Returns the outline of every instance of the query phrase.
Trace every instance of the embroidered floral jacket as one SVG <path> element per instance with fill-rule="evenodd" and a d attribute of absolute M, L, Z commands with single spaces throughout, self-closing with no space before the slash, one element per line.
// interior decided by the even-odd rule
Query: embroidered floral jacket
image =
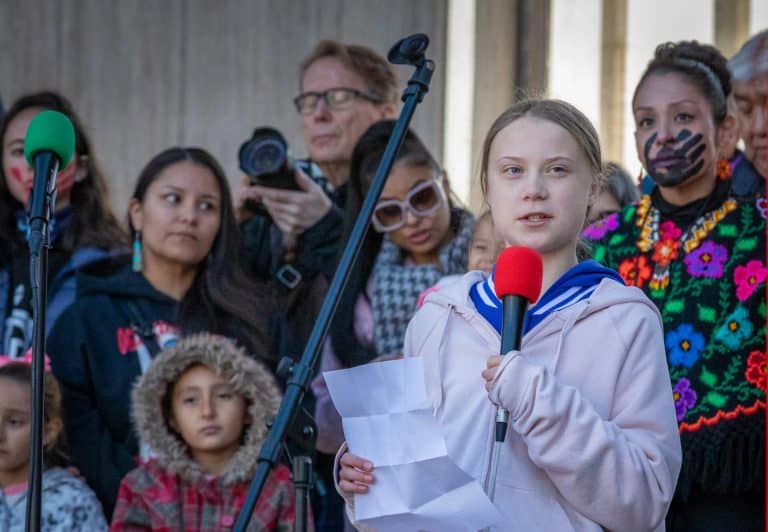
<path fill-rule="evenodd" d="M 681 227 L 674 219 L 665 219 L 647 194 L 638 203 L 587 228 L 583 235 L 592 245 L 595 259 L 619 271 L 627 284 L 641 288 L 661 310 L 665 332 L 665 343 L 683 452 L 683 463 L 677 494 L 683 500 L 692 492 L 736 495 L 764 490 L 765 393 L 766 389 L 765 303 L 766 261 L 765 234 L 766 202 L 764 198 L 742 203 L 729 198 L 699 215 L 689 227 Z"/>

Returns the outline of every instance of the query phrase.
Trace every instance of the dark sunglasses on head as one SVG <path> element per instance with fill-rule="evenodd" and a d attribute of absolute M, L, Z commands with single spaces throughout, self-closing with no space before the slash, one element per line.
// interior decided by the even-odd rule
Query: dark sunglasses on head
<path fill-rule="evenodd" d="M 438 178 L 420 183 L 413 187 L 402 201 L 395 199 L 387 199 L 379 201 L 374 210 L 372 218 L 372 224 L 375 230 L 382 233 L 394 231 L 406 224 L 406 210 L 410 211 L 414 216 L 425 217 L 434 214 L 446 201 L 445 194 Z"/>
<path fill-rule="evenodd" d="M 357 98 L 362 98 L 374 103 L 381 103 L 382 99 L 376 95 L 366 92 L 351 88 L 338 87 L 340 88 L 333 88 L 320 92 L 306 92 L 295 97 L 293 101 L 298 112 L 303 115 L 310 115 L 316 108 L 318 103 L 322 98 L 330 109 L 342 109 L 349 106 Z"/>

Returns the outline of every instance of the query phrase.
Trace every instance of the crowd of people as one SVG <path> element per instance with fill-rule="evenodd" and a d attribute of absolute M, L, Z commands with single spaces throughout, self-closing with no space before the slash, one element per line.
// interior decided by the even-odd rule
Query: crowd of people
<path fill-rule="evenodd" d="M 616 163 L 603 162 L 597 130 L 576 107 L 547 98 L 513 102 L 490 127 L 482 147 L 479 177 L 485 205 L 477 217 L 453 195 L 448 172 L 410 129 L 397 154 L 323 346 L 321 362 L 305 402 L 319 426 L 310 527 L 330 531 L 366 527 L 355 523 L 354 495 L 375 491 L 375 465 L 345 445 L 341 419 L 331 401 L 321 372 L 413 356 L 423 356 L 426 387 L 451 457 L 465 472 L 485 483 L 496 406 L 511 412 L 495 501 L 510 530 L 765 530 L 766 299 L 765 182 L 768 147 L 768 29 L 750 38 L 729 61 L 714 47 L 691 41 L 659 44 L 635 89 L 632 102 L 637 152 L 644 173 L 633 179 Z M 84 126 L 66 97 L 53 92 L 28 93 L 11 102 L 2 116 L 0 204 L 0 530 L 22 530 L 25 516 L 31 423 L 29 354 L 33 327 L 26 210 L 34 175 L 24 156 L 24 139 L 31 119 L 44 109 L 63 112 L 75 126 L 75 157 L 59 174 L 50 231 L 44 424 L 43 526 L 45 530 L 229 530 L 239 515 L 270 420 L 279 407 L 284 381 L 275 374 L 279 359 L 301 354 L 395 124 L 399 97 L 398 78 L 383 56 L 366 47 L 322 40 L 300 66 L 296 105 L 308 159 L 294 169 L 295 188 L 276 188 L 244 176 L 232 193 L 220 164 L 201 147 L 172 147 L 158 152 L 139 173 L 123 221 L 111 210 L 106 182 Z M 542 294 L 526 313 L 522 348 L 499 357 L 502 306 L 494 291 L 494 261 L 504 246 L 532 247 L 544 261 Z M 251 519 L 252 530 L 292 530 L 297 505 L 289 468 L 281 463 L 271 472 Z"/>

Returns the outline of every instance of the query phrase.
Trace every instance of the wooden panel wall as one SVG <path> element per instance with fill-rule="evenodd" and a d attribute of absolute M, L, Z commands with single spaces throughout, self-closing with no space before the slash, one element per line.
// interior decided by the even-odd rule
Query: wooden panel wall
<path fill-rule="evenodd" d="M 429 93 L 417 111 L 412 125 L 437 156 L 441 156 L 443 114 L 446 0 L 217 0 L 2 0 L 0 6 L 0 94 L 7 108 L 19 94 L 47 88 L 58 90 L 70 98 L 90 133 L 96 155 L 110 180 L 113 207 L 121 218 L 136 178 L 143 165 L 157 152 L 173 145 L 198 145 L 208 149 L 220 160 L 233 183 L 240 178 L 235 155 L 240 144 L 259 125 L 274 125 L 284 131 L 296 154 L 303 155 L 298 118 L 290 101 L 298 90 L 298 64 L 319 39 L 330 38 L 370 46 L 384 54 L 398 38 L 420 30 L 432 38 L 427 56 L 437 61 L 437 70 Z M 403 89 L 413 69 L 396 66 Z"/>

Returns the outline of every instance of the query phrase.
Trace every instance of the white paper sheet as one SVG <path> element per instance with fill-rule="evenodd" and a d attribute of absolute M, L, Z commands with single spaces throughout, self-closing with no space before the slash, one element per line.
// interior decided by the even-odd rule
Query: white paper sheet
<path fill-rule="evenodd" d="M 457 466 L 449 456 L 440 427 L 428 404 L 424 379 L 423 360 L 417 356 L 403 359 L 370 364 L 349 369 L 323 373 L 335 408 L 341 415 L 345 435 L 350 451 L 371 461 L 374 465 L 375 482 L 368 494 L 355 496 L 355 513 L 358 521 L 382 531 L 424 530 L 431 531 L 475 531 L 501 522 L 501 515 L 484 493 L 479 483 Z"/>

